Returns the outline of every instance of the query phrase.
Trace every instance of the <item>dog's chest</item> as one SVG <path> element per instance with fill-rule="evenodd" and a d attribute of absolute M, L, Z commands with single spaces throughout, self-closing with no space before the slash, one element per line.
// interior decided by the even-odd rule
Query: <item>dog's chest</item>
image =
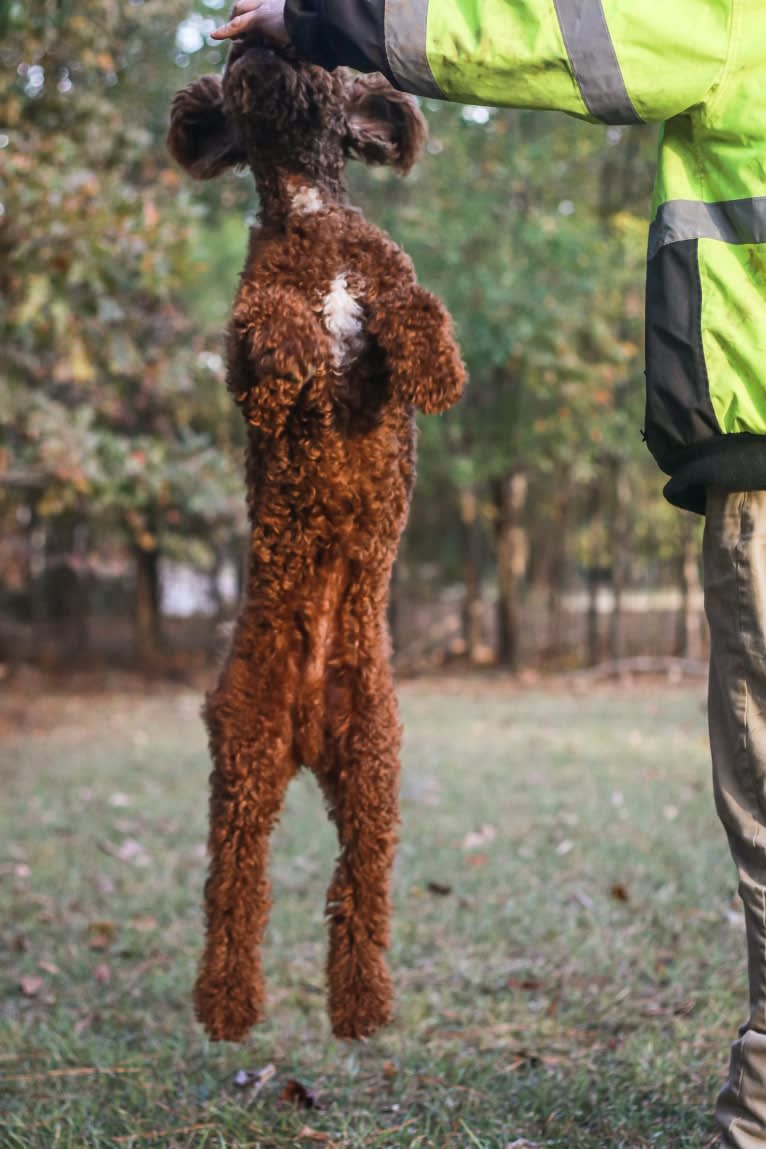
<path fill-rule="evenodd" d="M 331 342 L 331 350 L 333 365 L 339 370 L 351 365 L 363 351 L 365 344 L 363 308 L 350 286 L 347 273 L 341 272 L 334 277 L 322 300 L 322 322 Z"/>

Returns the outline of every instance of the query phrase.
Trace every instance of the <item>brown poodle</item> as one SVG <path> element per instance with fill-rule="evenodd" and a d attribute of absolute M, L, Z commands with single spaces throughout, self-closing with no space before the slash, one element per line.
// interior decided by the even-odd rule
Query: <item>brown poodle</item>
<path fill-rule="evenodd" d="M 390 1019 L 393 993 L 383 954 L 389 942 L 389 879 L 397 837 L 400 728 L 390 670 L 386 610 L 390 575 L 415 478 L 415 409 L 440 413 L 460 398 L 465 376 L 447 313 L 437 299 L 417 285 L 409 258 L 347 202 L 343 170 L 350 154 L 408 172 L 425 140 L 425 124 L 415 102 L 379 77 L 348 78 L 251 42 L 233 46 L 223 77 L 204 76 L 175 95 L 168 141 L 173 155 L 195 178 L 210 179 L 231 165 L 250 165 L 260 198 L 259 224 L 253 229 L 228 332 L 228 386 L 248 421 L 247 484 L 251 529 L 247 587 L 226 665 L 205 709 L 212 759 L 206 947 L 195 989 L 196 1012 L 212 1039 L 240 1040 L 263 1013 L 264 987 L 259 952 L 270 906 L 266 849 L 289 783 L 301 765 L 315 772 L 338 830 L 340 854 L 327 899 L 329 1008 L 334 1033 L 340 1037 L 363 1038 Z"/>

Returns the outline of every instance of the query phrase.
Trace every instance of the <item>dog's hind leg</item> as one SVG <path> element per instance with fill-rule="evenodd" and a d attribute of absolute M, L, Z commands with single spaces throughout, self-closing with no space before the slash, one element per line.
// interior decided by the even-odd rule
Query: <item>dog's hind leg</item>
<path fill-rule="evenodd" d="M 398 791 L 400 730 L 395 697 L 385 653 L 385 641 L 381 635 L 380 649 L 368 652 L 362 664 L 352 668 L 335 667 L 328 684 L 328 742 L 323 761 L 317 773 L 338 831 L 340 852 L 327 899 L 327 916 L 329 921 L 328 990 L 331 1023 L 336 1037 L 365 1038 L 392 1018 L 392 988 L 384 957 L 390 939 L 390 876 L 398 834 Z"/>
<path fill-rule="evenodd" d="M 208 696 L 205 713 L 214 765 L 210 782 L 209 873 L 205 888 L 206 944 L 194 992 L 196 1014 L 213 1040 L 239 1041 L 263 1015 L 264 988 L 259 949 L 265 929 L 270 903 L 267 867 L 269 836 L 277 820 L 289 782 L 296 769 L 293 749 L 292 704 L 294 670 L 289 657 L 277 658 L 260 643 L 256 659 L 244 627 L 240 629 L 217 689 Z"/>

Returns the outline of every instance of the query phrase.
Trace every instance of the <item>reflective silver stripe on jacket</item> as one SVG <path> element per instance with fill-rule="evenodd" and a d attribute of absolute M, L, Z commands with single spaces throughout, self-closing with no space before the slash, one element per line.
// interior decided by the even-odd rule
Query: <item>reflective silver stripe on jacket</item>
<path fill-rule="evenodd" d="M 628 94 L 600 0 L 554 0 L 563 38 L 573 73 L 588 111 L 601 121 L 611 124 L 626 124 L 642 122 Z"/>
<path fill-rule="evenodd" d="M 652 259 L 660 249 L 669 244 L 704 238 L 719 240 L 728 244 L 757 244 L 766 243 L 766 196 L 709 203 L 685 200 L 675 200 L 664 203 L 659 209 L 656 217 L 650 228 L 648 258 Z"/>
<path fill-rule="evenodd" d="M 444 94 L 436 83 L 426 53 L 426 28 L 428 8 L 428 0 L 385 0 L 384 23 L 386 56 L 392 73 L 399 86 L 406 90 L 420 95 L 443 99 Z"/>

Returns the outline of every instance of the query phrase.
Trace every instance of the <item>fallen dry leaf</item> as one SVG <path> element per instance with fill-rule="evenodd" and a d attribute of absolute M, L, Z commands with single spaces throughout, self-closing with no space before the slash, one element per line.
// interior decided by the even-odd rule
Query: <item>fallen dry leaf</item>
<path fill-rule="evenodd" d="M 497 833 L 495 827 L 489 824 L 485 824 L 477 831 L 472 831 L 467 834 L 463 840 L 462 845 L 462 849 L 466 851 L 470 851 L 487 845 L 494 841 Z"/>
<path fill-rule="evenodd" d="M 506 1067 L 506 1072 L 514 1072 L 522 1068 L 529 1069 L 535 1069 L 541 1066 L 554 1066 L 559 1064 L 564 1059 L 557 1055 L 538 1053 L 529 1050 L 521 1049 L 512 1054 L 511 1058 Z"/>
<path fill-rule="evenodd" d="M 126 862 L 135 860 L 138 864 L 146 864 L 148 857 L 142 844 L 134 838 L 126 837 L 116 851 L 116 856 Z"/>
<path fill-rule="evenodd" d="M 74 1035 L 78 1036 L 87 1029 L 98 1019 L 99 1015 L 97 1012 L 89 1013 L 80 1018 L 75 1024 L 73 1028 Z"/>
<path fill-rule="evenodd" d="M 630 901 L 630 895 L 628 889 L 623 883 L 617 882 L 612 885 L 610 889 L 610 895 L 613 899 L 626 903 Z"/>
<path fill-rule="evenodd" d="M 695 1008 L 695 1002 L 690 1000 L 686 1000 L 665 1006 L 658 1002 L 649 1002 L 643 1005 L 641 1012 L 644 1016 L 653 1017 L 661 1017 L 688 1016 L 694 1012 Z"/>
<path fill-rule="evenodd" d="M 519 979 L 514 977 L 509 977 L 506 982 L 507 988 L 520 989 L 527 991 L 536 991 L 543 988 L 543 984 L 540 980 L 532 978 Z"/>
<path fill-rule="evenodd" d="M 20 986 L 22 993 L 28 997 L 34 997 L 38 995 L 44 984 L 41 977 L 34 975 L 27 975 L 21 979 Z"/>
<path fill-rule="evenodd" d="M 258 1070 L 250 1070 L 242 1069 L 237 1072 L 234 1079 L 234 1083 L 236 1087 L 241 1088 L 252 1087 L 254 1095 L 258 1093 L 268 1081 L 276 1075 L 276 1068 L 273 1063 L 269 1063 L 264 1067 Z"/>
<path fill-rule="evenodd" d="M 331 1135 L 328 1133 L 313 1129 L 304 1125 L 299 1131 L 297 1135 L 298 1139 L 303 1140 L 309 1140 L 318 1143 L 327 1143 L 332 1140 Z"/>
<path fill-rule="evenodd" d="M 383 1069 L 383 1073 L 386 1078 L 391 1079 L 395 1077 L 398 1072 L 398 1068 L 395 1062 L 388 1060 L 384 1062 Z"/>
<path fill-rule="evenodd" d="M 129 925 L 133 928 L 141 932 L 147 932 L 157 928 L 158 923 L 156 918 L 152 916 L 143 916 L 130 919 Z"/>
<path fill-rule="evenodd" d="M 580 889 L 576 889 L 572 895 L 573 899 L 587 911 L 591 911 L 594 905 L 593 900 L 586 892 Z"/>
<path fill-rule="evenodd" d="M 283 1104 L 291 1104 L 298 1108 L 309 1109 L 320 1109 L 315 1093 L 295 1079 L 289 1079 L 279 1094 L 279 1102 Z"/>
<path fill-rule="evenodd" d="M 488 855 L 484 854 L 473 854 L 466 859 L 467 865 L 474 867 L 480 867 L 485 865 L 488 863 L 489 859 Z"/>
<path fill-rule="evenodd" d="M 109 947 L 115 938 L 117 930 L 115 924 L 110 921 L 95 921 L 88 924 L 87 928 L 88 942 L 89 948 L 96 950 L 103 950 Z"/>
<path fill-rule="evenodd" d="M 54 976 L 60 974 L 60 969 L 55 963 L 43 960 L 37 963 L 39 969 Z"/>

